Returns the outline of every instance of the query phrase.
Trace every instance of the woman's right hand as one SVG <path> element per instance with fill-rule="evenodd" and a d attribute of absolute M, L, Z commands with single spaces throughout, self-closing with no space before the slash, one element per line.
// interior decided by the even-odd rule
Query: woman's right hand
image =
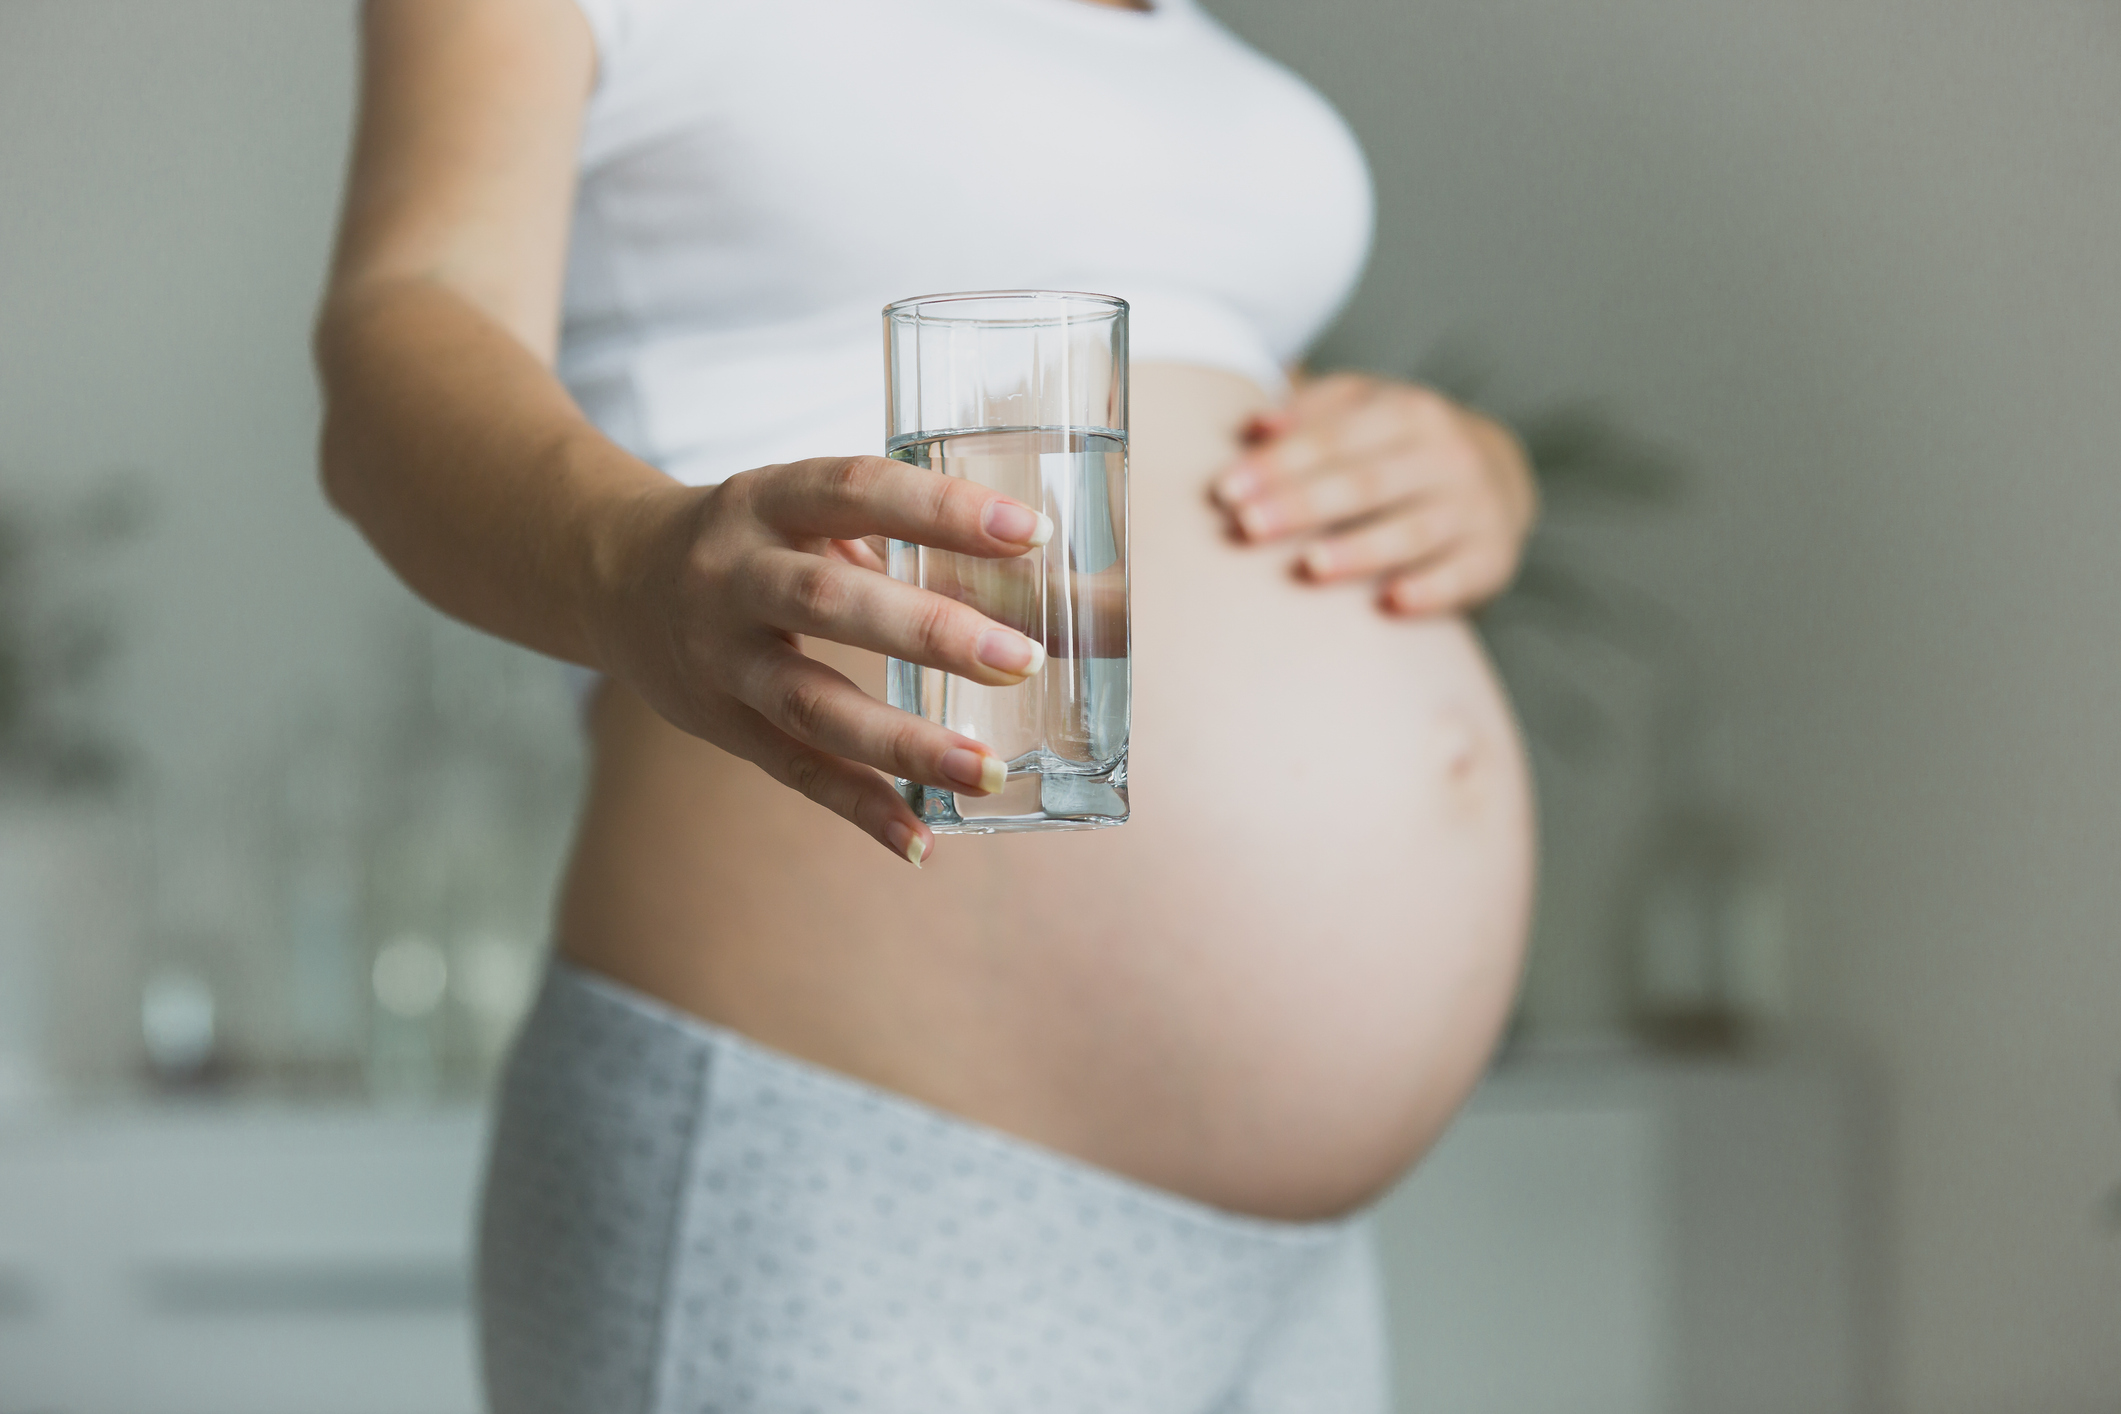
<path fill-rule="evenodd" d="M 986 558 L 1014 558 L 1051 537 L 1051 521 L 1031 508 L 968 482 L 878 457 L 816 459 L 747 471 L 709 488 L 669 486 L 643 496 L 619 541 L 619 566 L 592 628 L 605 667 L 679 728 L 755 763 L 777 780 L 840 815 L 916 866 L 932 846 L 932 834 L 881 773 L 975 795 L 1000 790 L 1007 768 L 985 745 L 871 698 L 842 674 L 804 654 L 799 643 L 806 634 L 862 648 L 994 686 L 1019 684 L 1044 666 L 1044 647 L 959 601 L 888 577 L 865 537 L 881 536 Z"/>
<path fill-rule="evenodd" d="M 596 46 L 581 7 L 568 0 L 373 0 L 362 8 L 363 72 L 360 125 L 337 255 L 315 342 L 326 399 L 321 467 L 329 494 L 409 585 L 447 613 L 542 652 L 599 667 L 627 683 L 674 724 L 758 765 L 917 863 L 933 839 L 879 770 L 934 786 L 992 793 L 1003 764 L 977 742 L 881 704 L 800 650 L 801 635 L 818 635 L 994 685 L 1018 683 L 1041 667 L 1042 649 L 968 605 L 888 578 L 860 538 L 878 533 L 990 559 L 1021 555 L 1045 534 L 1036 512 L 967 483 L 878 458 L 815 460 L 745 472 L 710 490 L 680 487 L 594 430 L 553 374 L 584 105 L 595 86 Z"/>

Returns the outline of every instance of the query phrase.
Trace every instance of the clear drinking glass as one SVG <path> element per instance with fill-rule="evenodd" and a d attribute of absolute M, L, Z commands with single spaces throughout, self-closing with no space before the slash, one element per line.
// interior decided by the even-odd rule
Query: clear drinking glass
<path fill-rule="evenodd" d="M 987 560 L 893 540 L 888 558 L 892 576 L 963 601 L 1044 644 L 1048 656 L 1041 671 L 1016 687 L 991 687 L 893 658 L 888 667 L 888 701 L 987 745 L 1009 765 L 1006 789 L 985 798 L 900 780 L 900 787 L 919 816 L 940 834 L 1093 828 L 1123 823 L 1129 814 L 1126 777 L 1131 709 L 1127 504 L 1127 303 L 1109 296 L 1043 290 L 931 295 L 886 307 L 888 456 L 944 475 L 964 478 L 1042 510 L 1056 527 L 1049 543 L 1015 559 Z"/>

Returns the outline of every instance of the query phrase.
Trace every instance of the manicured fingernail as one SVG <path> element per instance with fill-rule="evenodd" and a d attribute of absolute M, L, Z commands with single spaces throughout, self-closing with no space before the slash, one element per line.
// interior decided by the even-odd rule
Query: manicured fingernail
<path fill-rule="evenodd" d="M 1217 500 L 1227 506 L 1235 505 L 1256 493 L 1261 487 L 1261 477 L 1255 469 L 1241 463 L 1225 473 L 1214 483 L 1213 492 Z"/>
<path fill-rule="evenodd" d="M 975 646 L 975 655 L 981 663 L 1001 671 L 1028 676 L 1037 672 L 1043 665 L 1046 655 L 1042 645 L 1024 635 L 1006 629 L 991 629 L 981 635 Z"/>
<path fill-rule="evenodd" d="M 1015 502 L 998 499 L 989 502 L 983 516 L 983 530 L 996 539 L 1035 547 L 1047 544 L 1053 532 L 1053 523 L 1047 515 Z"/>
<path fill-rule="evenodd" d="M 888 828 L 900 854 L 917 869 L 921 868 L 928 846 L 916 828 L 898 822 Z"/>
<path fill-rule="evenodd" d="M 1007 767 L 1000 757 L 963 748 L 955 748 L 946 753 L 940 763 L 943 774 L 964 789 L 994 794 L 1002 790 L 1007 783 Z"/>
<path fill-rule="evenodd" d="M 1243 506 L 1237 512 L 1236 518 L 1246 538 L 1256 540 L 1271 538 L 1279 529 L 1278 516 L 1266 506 L 1255 503 Z"/>
<path fill-rule="evenodd" d="M 1433 571 L 1421 579 L 1402 582 L 1394 586 L 1391 592 L 1392 601 L 1397 608 L 1408 612 L 1425 612 L 1439 610 L 1450 603 L 1457 587 L 1452 571 L 1446 568 Z"/>

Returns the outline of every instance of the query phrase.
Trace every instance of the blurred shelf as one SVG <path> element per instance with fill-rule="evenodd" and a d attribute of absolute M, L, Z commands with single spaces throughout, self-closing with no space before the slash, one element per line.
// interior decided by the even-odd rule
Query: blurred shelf
<path fill-rule="evenodd" d="M 1517 1054 L 1492 1074 L 1437 1147 L 1379 1208 L 1402 1410 L 1438 1414 L 1843 1414 L 1873 1406 L 1864 1283 L 1877 1224 L 1869 1220 L 1862 1159 L 1868 1126 L 1850 1070 L 1827 1056 L 1797 1052 L 1758 1058 L 1677 1058 L 1633 1051 L 1584 1051 Z"/>
<path fill-rule="evenodd" d="M 188 1101 L 18 1115 L 0 1123 L 0 1409 L 156 1414 L 398 1414 L 468 1414 L 477 1409 L 466 1292 L 469 1221 L 485 1126 L 476 1109 L 397 1113 L 356 1106 L 312 1110 L 276 1105 Z"/>

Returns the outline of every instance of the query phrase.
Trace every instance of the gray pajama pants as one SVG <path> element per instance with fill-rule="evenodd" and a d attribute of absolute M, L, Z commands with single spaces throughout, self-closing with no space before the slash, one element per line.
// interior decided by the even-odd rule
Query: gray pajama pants
<path fill-rule="evenodd" d="M 500 1414 L 1384 1414 L 1388 1404 L 1378 1284 L 1367 1228 L 1360 1220 L 1300 1225 L 1234 1215 L 1132 1181 L 776 1052 L 563 963 L 554 963 L 504 1077 L 480 1220 L 478 1272 L 480 1338 L 488 1401 Z"/>

